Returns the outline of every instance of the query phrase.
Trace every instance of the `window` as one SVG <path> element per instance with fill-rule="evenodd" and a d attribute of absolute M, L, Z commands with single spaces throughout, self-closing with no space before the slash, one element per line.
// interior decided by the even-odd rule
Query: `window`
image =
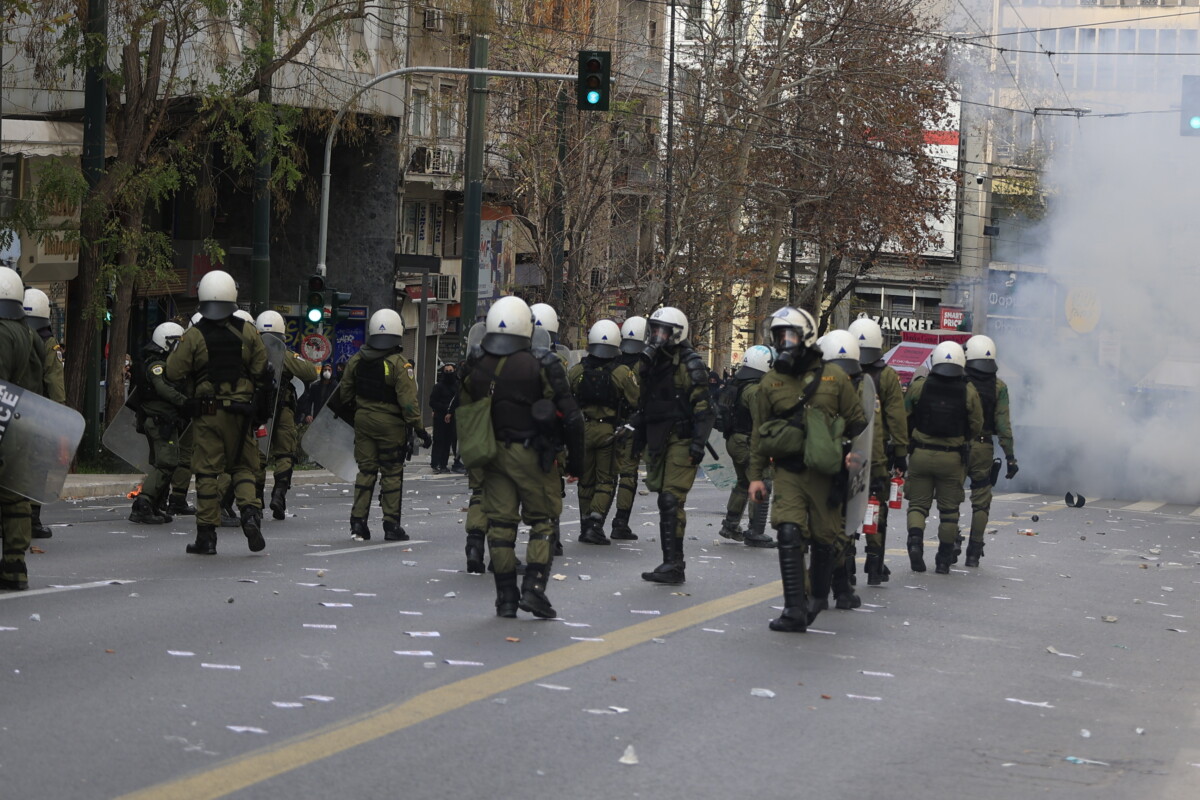
<path fill-rule="evenodd" d="M 401 221 L 398 248 L 402 254 L 441 255 L 441 248 L 443 237 L 443 213 L 441 205 L 424 201 L 405 201 L 401 211 Z"/>
<path fill-rule="evenodd" d="M 686 19 L 685 30 L 685 38 L 692 39 L 700 38 L 702 32 L 703 10 L 702 0 L 686 0 L 685 15 Z"/>
<path fill-rule="evenodd" d="M 442 139 L 450 139 L 459 136 L 459 127 L 458 86 L 442 86 L 440 90 L 440 100 L 438 110 L 438 137 Z"/>
<path fill-rule="evenodd" d="M 425 90 L 413 90 L 410 105 L 410 123 L 409 132 L 411 136 L 425 137 L 429 135 L 430 116 L 429 99 L 429 93 Z"/>
<path fill-rule="evenodd" d="M 649 46 L 653 48 L 657 46 L 657 20 L 650 20 L 648 23 L 648 28 L 647 37 Z"/>
<path fill-rule="evenodd" d="M 393 0 L 381 0 L 379 11 L 380 33 L 380 39 L 389 41 L 394 39 L 394 32 L 396 9 Z"/>
<path fill-rule="evenodd" d="M 9 217 L 14 213 L 14 202 L 19 196 L 16 178 L 17 174 L 17 157 L 4 157 L 0 169 L 0 216 Z"/>

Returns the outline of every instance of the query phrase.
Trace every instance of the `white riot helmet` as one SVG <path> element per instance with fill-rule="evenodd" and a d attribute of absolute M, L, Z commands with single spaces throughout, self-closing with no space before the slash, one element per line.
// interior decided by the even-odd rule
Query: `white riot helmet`
<path fill-rule="evenodd" d="M 592 356 L 603 359 L 615 358 L 620 351 L 621 332 L 616 323 L 610 320 L 599 320 L 591 327 L 588 333 L 587 352 Z"/>
<path fill-rule="evenodd" d="M 152 343 L 161 350 L 168 353 L 174 350 L 184 332 L 182 326 L 174 322 L 167 321 L 160 324 L 156 327 L 152 334 Z"/>
<path fill-rule="evenodd" d="M 24 303 L 25 290 L 21 276 L 13 269 L 6 267 L 0 267 L 0 319 L 21 319 L 25 316 Z"/>
<path fill-rule="evenodd" d="M 851 375 L 861 373 L 860 354 L 860 349 L 855 336 L 846 330 L 835 330 L 828 333 L 819 340 L 823 360 L 837 365 Z"/>
<path fill-rule="evenodd" d="M 969 338 L 964 347 L 964 354 L 967 366 L 976 371 L 986 373 L 995 373 L 997 369 L 995 342 L 989 337 L 984 335 L 976 335 Z"/>
<path fill-rule="evenodd" d="M 232 276 L 227 272 L 220 270 L 214 270 L 201 277 L 198 287 L 199 311 L 204 318 L 215 320 L 226 319 L 237 310 L 237 286 Z"/>
<path fill-rule="evenodd" d="M 401 317 L 395 310 L 385 308 L 377 311 L 369 318 L 366 343 L 373 348 L 380 350 L 387 350 L 401 346 L 404 333 L 404 327 Z"/>
<path fill-rule="evenodd" d="M 195 326 L 203 319 L 203 315 L 198 311 L 191 316 L 190 322 L 190 326 Z"/>
<path fill-rule="evenodd" d="M 25 290 L 23 301 L 23 310 L 27 324 L 35 330 L 39 330 L 50 325 L 50 311 L 49 298 L 41 289 L 30 288 Z"/>
<path fill-rule="evenodd" d="M 559 331 L 559 318 L 555 309 L 546 303 L 537 303 L 530 307 L 534 322 L 535 327 L 539 327 L 545 329 L 551 336 L 552 340 L 556 340 L 557 335 Z"/>
<path fill-rule="evenodd" d="M 647 322 L 645 344 L 658 348 L 678 345 L 688 337 L 689 331 L 688 320 L 682 311 L 673 307 L 662 307 L 653 312 Z"/>
<path fill-rule="evenodd" d="M 248 311 L 239 308 L 233 312 L 232 316 L 250 324 L 255 324 L 255 319 Z"/>
<path fill-rule="evenodd" d="M 503 356 L 527 349 L 531 346 L 534 323 L 534 316 L 529 305 L 519 297 L 508 296 L 498 299 L 489 309 L 485 324 L 485 333 L 482 344 L 483 350 L 489 354 Z"/>
<path fill-rule="evenodd" d="M 647 324 L 645 317 L 639 316 L 634 316 L 626 319 L 621 326 L 621 342 L 620 349 L 622 353 L 637 355 L 641 353 L 645 346 L 645 336 Z"/>
<path fill-rule="evenodd" d="M 762 345 L 756 345 L 747 349 L 743 356 L 737 377 L 750 377 L 744 374 L 748 369 L 764 374 L 771 369 L 774 361 L 774 354 L 769 347 Z"/>
<path fill-rule="evenodd" d="M 860 317 L 849 325 L 848 331 L 855 339 L 859 348 L 861 364 L 865 365 L 874 363 L 882 357 L 882 350 L 883 344 L 882 331 L 878 323 L 868 317 Z"/>
<path fill-rule="evenodd" d="M 809 348 L 816 344 L 816 321 L 808 311 L 788 306 L 775 311 L 769 319 L 769 332 L 775 347 L 780 351 Z"/>
<path fill-rule="evenodd" d="M 966 360 L 962 346 L 955 342 L 947 341 L 937 345 L 930 356 L 931 364 L 930 370 L 931 374 L 949 377 L 960 377 L 964 375 Z"/>
<path fill-rule="evenodd" d="M 255 322 L 256 328 L 260 334 L 276 334 L 282 337 L 286 331 L 286 324 L 281 314 L 273 310 L 267 310 L 260 313 Z"/>

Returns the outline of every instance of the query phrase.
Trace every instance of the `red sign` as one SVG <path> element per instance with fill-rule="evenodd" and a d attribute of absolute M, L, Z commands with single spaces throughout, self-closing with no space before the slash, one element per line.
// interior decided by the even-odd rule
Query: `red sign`
<path fill-rule="evenodd" d="M 332 346 L 328 338 L 319 333 L 311 333 L 304 337 L 301 343 L 300 352 L 303 357 L 314 363 L 322 363 L 327 360 L 332 352 Z"/>
<path fill-rule="evenodd" d="M 944 305 L 939 307 L 940 315 L 940 320 L 939 327 L 942 329 L 957 330 L 964 321 L 965 317 L 965 311 L 963 307 L 949 306 Z"/>

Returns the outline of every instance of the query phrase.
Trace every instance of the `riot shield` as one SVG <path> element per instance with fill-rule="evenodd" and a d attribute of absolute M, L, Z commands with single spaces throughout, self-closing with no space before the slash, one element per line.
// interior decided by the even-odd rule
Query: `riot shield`
<path fill-rule="evenodd" d="M 565 355 L 569 366 L 574 366 L 579 363 L 587 354 L 587 350 L 568 350 L 562 345 L 557 345 L 560 355 Z"/>
<path fill-rule="evenodd" d="M 851 443 L 851 454 L 855 456 L 856 466 L 849 470 L 846 495 L 846 506 L 844 524 L 844 531 L 848 537 L 853 537 L 862 527 L 868 503 L 870 484 L 871 462 L 874 440 L 873 436 L 877 404 L 875 393 L 874 382 L 864 376 L 858 387 L 862 402 L 863 410 L 868 422 L 867 426 Z"/>
<path fill-rule="evenodd" d="M 291 383 L 297 399 L 303 395 L 306 389 L 306 384 L 297 377 L 291 377 Z"/>
<path fill-rule="evenodd" d="M 46 505 L 58 499 L 85 427 L 83 416 L 70 408 L 6 382 L 0 382 L 0 487 Z"/>
<path fill-rule="evenodd" d="M 127 405 L 121 408 L 106 429 L 102 437 L 102 443 L 105 447 L 139 472 L 145 474 L 149 473 L 151 469 L 149 444 L 145 436 L 137 431 L 137 413 Z"/>
<path fill-rule="evenodd" d="M 275 377 L 275 389 L 274 394 L 270 399 L 269 408 L 278 410 L 279 391 L 285 377 L 283 373 L 283 361 L 287 354 L 287 347 L 281 337 L 272 334 L 262 336 L 263 343 L 267 351 L 268 363 L 272 369 Z M 275 412 L 267 422 L 265 435 L 257 436 L 256 440 L 260 449 L 264 455 L 269 454 L 271 440 L 279 414 Z"/>
<path fill-rule="evenodd" d="M 705 456 L 700 465 L 705 475 L 716 488 L 724 490 L 731 490 L 737 483 L 737 475 L 733 460 L 727 451 L 724 436 L 721 432 L 714 430 L 710 434 Z"/>
<path fill-rule="evenodd" d="M 555 349 L 552 343 L 549 332 L 543 328 L 535 327 L 531 339 L 531 351 L 540 358 L 543 355 Z"/>
<path fill-rule="evenodd" d="M 303 437 L 302 447 L 311 459 L 349 483 L 355 483 L 358 469 L 354 454 L 354 442 L 355 434 L 353 426 L 334 414 L 324 410 L 314 418 Z"/>
<path fill-rule="evenodd" d="M 482 341 L 486 332 L 486 324 L 483 322 L 475 322 L 469 330 L 467 340 L 467 352 L 466 354 L 468 358 L 478 358 L 482 356 Z"/>

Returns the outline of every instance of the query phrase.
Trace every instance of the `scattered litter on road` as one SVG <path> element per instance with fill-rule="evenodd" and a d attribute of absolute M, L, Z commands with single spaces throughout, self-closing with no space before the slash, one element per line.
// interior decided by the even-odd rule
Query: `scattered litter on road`
<path fill-rule="evenodd" d="M 200 667 L 205 668 L 223 670 L 227 670 L 240 671 L 241 667 L 240 665 L 231 665 L 207 663 L 202 662 Z"/>
<path fill-rule="evenodd" d="M 557 691 L 570 691 L 570 687 L 563 686 L 554 684 L 542 683 L 538 683 L 536 686 L 547 689 Z"/>
<path fill-rule="evenodd" d="M 405 635 L 412 637 L 436 638 L 440 637 L 440 632 L 434 631 L 406 631 Z"/>
<path fill-rule="evenodd" d="M 484 666 L 484 662 L 469 661 L 459 660 L 443 659 L 445 664 L 455 666 Z"/>
<path fill-rule="evenodd" d="M 1037 702 L 1024 700 L 1010 697 L 1011 698 L 1006 698 L 1007 701 L 1023 705 L 1044 708 L 1052 708 L 1056 707 L 1045 701 Z"/>
<path fill-rule="evenodd" d="M 702 628 L 702 631 L 716 633 L 722 633 L 722 634 L 726 631 L 722 629 L 710 628 Z"/>
<path fill-rule="evenodd" d="M 1138 727 L 1140 728 L 1135 728 L 1135 733 L 1138 735 L 1144 735 L 1146 730 L 1145 728 L 1142 728 Z"/>
<path fill-rule="evenodd" d="M 226 728 L 235 733 L 243 733 L 266 734 L 269 732 L 261 728 L 250 726 L 245 726 L 227 725 Z"/>
<path fill-rule="evenodd" d="M 883 699 L 881 697 L 873 696 L 866 696 L 854 694 L 847 694 L 846 697 L 852 699 L 859 699 L 871 701 L 880 701 Z"/>
<path fill-rule="evenodd" d="M 41 621 L 41 618 L 40 613 L 34 613 L 30 615 L 29 619 L 32 621 Z"/>
<path fill-rule="evenodd" d="M 315 695 L 308 695 L 300 698 L 306 700 L 311 700 L 317 702 L 332 702 L 335 698 L 331 696 Z"/>
<path fill-rule="evenodd" d="M 584 581 L 588 581 L 592 580 L 590 575 L 580 574 L 578 577 L 579 580 Z"/>
<path fill-rule="evenodd" d="M 587 623 L 574 622 L 570 622 L 565 620 L 560 620 L 564 624 L 570 627 L 591 627 L 591 625 Z"/>
<path fill-rule="evenodd" d="M 1184 633 L 1188 632 L 1187 631 L 1182 629 L 1174 628 L 1168 628 L 1167 630 L 1171 632 Z"/>
<path fill-rule="evenodd" d="M 557 573 L 551 576 L 553 580 L 560 581 L 565 581 L 567 577 L 565 574 Z"/>
<path fill-rule="evenodd" d="M 1021 529 L 1017 532 L 1021 535 L 1030 536 L 1038 536 L 1037 532 L 1031 529 Z"/>
<path fill-rule="evenodd" d="M 764 688 L 752 688 L 750 692 L 752 696 L 764 698 L 772 698 L 776 697 L 776 693 L 774 691 Z"/>
<path fill-rule="evenodd" d="M 338 625 L 333 624 L 305 623 L 301 626 L 305 628 L 322 629 L 336 629 Z"/>
<path fill-rule="evenodd" d="M 298 702 L 294 702 L 272 701 L 272 705 L 278 708 L 288 709 L 305 707 L 303 703 Z"/>
<path fill-rule="evenodd" d="M 413 616 L 418 616 L 423 615 L 423 612 L 417 611 L 410 611 L 402 610 L 398 612 L 400 615 Z"/>
<path fill-rule="evenodd" d="M 16 631 L 20 629 L 16 628 L 17 627 L 0 626 L 0 631 Z"/>
<path fill-rule="evenodd" d="M 443 596 L 447 598 L 454 598 L 458 596 L 456 592 L 452 591 L 445 593 Z"/>
<path fill-rule="evenodd" d="M 168 650 L 168 654 L 172 656 L 181 657 L 191 657 L 195 656 L 195 653 L 190 651 Z"/>
<path fill-rule="evenodd" d="M 1073 756 L 1068 756 L 1063 759 L 1070 763 L 1084 765 L 1093 765 L 1110 766 L 1110 764 L 1106 762 L 1081 758 Z"/>
<path fill-rule="evenodd" d="M 625 750 L 624 753 L 619 760 L 619 763 L 629 765 L 635 765 L 639 764 L 639 760 L 633 745 L 628 745 Z"/>
<path fill-rule="evenodd" d="M 894 674 L 886 672 L 878 672 L 872 671 L 860 670 L 860 673 L 866 676 L 891 678 L 895 677 Z"/>
<path fill-rule="evenodd" d="M 605 640 L 603 638 L 593 637 L 581 637 L 571 636 L 571 640 L 583 642 L 602 642 Z"/>
<path fill-rule="evenodd" d="M 1087 500 L 1081 495 L 1077 495 L 1067 491 L 1064 497 L 1065 504 L 1069 507 L 1078 508 L 1083 508 Z"/>
<path fill-rule="evenodd" d="M 378 595 L 375 593 L 370 593 L 358 592 L 353 594 L 353 596 L 358 597 L 375 597 Z"/>
<path fill-rule="evenodd" d="M 394 654 L 402 656 L 408 656 L 431 657 L 435 654 L 431 650 L 395 650 Z"/>
<path fill-rule="evenodd" d="M 322 602 L 320 602 L 319 605 L 330 608 L 350 608 L 354 605 L 350 603 Z"/>
<path fill-rule="evenodd" d="M 631 609 L 630 613 L 634 614 L 651 615 L 659 615 L 662 613 L 658 610 L 641 610 Z"/>
<path fill-rule="evenodd" d="M 1091 734 L 1090 730 L 1086 729 L 1081 729 L 1080 734 L 1082 738 L 1090 738 Z"/>
<path fill-rule="evenodd" d="M 1053 646 L 1047 646 L 1046 650 L 1050 653 L 1056 655 L 1063 657 L 1072 658 L 1079 658 L 1079 656 L 1059 651 Z"/>
<path fill-rule="evenodd" d="M 1119 618 L 1115 616 L 1103 616 L 1102 621 L 1109 623 L 1113 623 L 1117 622 Z"/>
<path fill-rule="evenodd" d="M 254 579 L 238 579 L 237 583 L 238 582 L 254 584 L 258 584 L 258 581 Z"/>
<path fill-rule="evenodd" d="M 402 560 L 402 565 L 412 567 L 418 565 L 418 562 L 409 560 Z"/>

